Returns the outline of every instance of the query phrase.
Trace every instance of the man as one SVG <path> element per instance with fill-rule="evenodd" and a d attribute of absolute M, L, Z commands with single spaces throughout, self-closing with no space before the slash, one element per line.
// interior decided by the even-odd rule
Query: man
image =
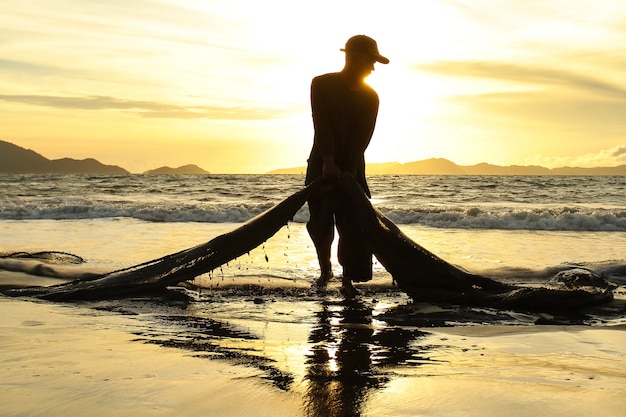
<path fill-rule="evenodd" d="M 366 35 L 358 35 L 349 39 L 343 50 L 346 54 L 343 71 L 314 77 L 311 86 L 311 103 L 314 128 L 314 143 L 309 157 L 305 183 L 309 184 L 319 176 L 332 183 L 345 174 L 354 176 L 367 195 L 371 197 L 366 181 L 364 154 L 374 132 L 379 104 L 378 94 L 364 81 L 374 69 L 375 62 L 386 64 L 390 61 L 379 53 L 376 41 Z M 369 281 L 372 276 L 372 254 L 361 235 L 361 230 L 350 214 L 349 202 L 336 185 L 309 200 L 310 221 L 306 225 L 315 246 L 320 266 L 320 277 L 313 286 L 322 292 L 333 276 L 330 257 L 335 225 L 339 234 L 338 259 L 343 268 L 341 292 L 348 298 L 358 294 L 351 281 Z"/>

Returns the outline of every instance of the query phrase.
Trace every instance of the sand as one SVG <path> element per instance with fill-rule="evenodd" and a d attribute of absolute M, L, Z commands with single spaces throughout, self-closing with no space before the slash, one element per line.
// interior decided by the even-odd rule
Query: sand
<path fill-rule="evenodd" d="M 222 291 L 209 296 L 208 301 L 188 304 L 156 304 L 148 300 L 68 304 L 58 304 L 0 297 L 0 402 L 3 416 L 345 416 L 378 416 L 622 416 L 626 399 L 626 325 L 594 326 L 537 326 L 520 316 L 512 323 L 498 319 L 486 323 L 468 322 L 449 327 L 418 327 L 405 323 L 388 324 L 381 320 L 390 309 L 407 301 L 400 293 L 366 294 L 357 304 L 346 304 L 333 292 L 322 298 L 280 292 L 234 295 Z M 438 310 L 436 306 L 421 306 L 425 310 Z"/>
<path fill-rule="evenodd" d="M 120 329 L 131 330 L 135 324 L 123 316 L 108 314 L 98 315 L 94 311 L 77 307 L 0 298 L 0 314 L 2 318 L 0 344 L 0 401 L 3 416 L 192 416 L 204 415 L 227 416 L 249 415 L 262 416 L 297 416 L 300 412 L 296 395 L 275 390 L 255 378 L 256 371 L 223 363 L 192 358 L 180 351 L 132 341 L 133 335 Z"/>

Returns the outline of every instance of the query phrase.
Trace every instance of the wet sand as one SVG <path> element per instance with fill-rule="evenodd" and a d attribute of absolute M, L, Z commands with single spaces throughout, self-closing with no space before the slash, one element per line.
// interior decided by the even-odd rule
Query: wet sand
<path fill-rule="evenodd" d="M 132 330 L 137 324 L 125 316 L 108 313 L 99 314 L 93 309 L 9 299 L 0 299 L 0 314 L 3 318 L 0 342 L 0 401 L 3 416 L 191 416 L 204 415 L 227 416 L 251 415 L 260 416 L 296 416 L 300 414 L 298 397 L 294 394 L 274 389 L 255 377 L 258 372 L 251 368 L 195 358 L 182 351 L 134 341 Z"/>
<path fill-rule="evenodd" d="M 428 305 L 412 305 L 403 294 L 390 289 L 368 288 L 357 302 L 345 302 L 333 287 L 326 296 L 310 296 L 302 282 L 288 285 L 258 276 L 255 281 L 264 285 L 229 286 L 227 280 L 219 280 L 193 302 L 138 299 L 70 304 L 58 304 L 0 297 L 0 402 L 3 416 L 192 416 L 489 416 L 622 416 L 626 395 L 626 325 L 617 320 L 610 325 L 535 325 L 536 317 L 517 313 L 474 309 L 463 311 Z"/>

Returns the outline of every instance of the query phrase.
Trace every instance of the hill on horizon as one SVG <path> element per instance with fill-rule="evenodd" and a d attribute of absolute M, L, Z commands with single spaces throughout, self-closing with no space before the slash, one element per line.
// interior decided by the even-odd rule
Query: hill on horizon
<path fill-rule="evenodd" d="M 149 175 L 160 175 L 183 174 L 195 174 L 193 175 L 202 174 L 210 174 L 210 172 L 204 170 L 196 165 L 189 164 L 177 168 L 173 168 L 166 166 L 161 167 L 156 169 L 145 171 L 144 174 Z"/>
<path fill-rule="evenodd" d="M 404 163 L 392 162 L 367 164 L 367 175 L 527 175 L 531 176 L 535 175 L 592 176 L 596 175 L 607 176 L 626 176 L 626 166 L 585 168 L 575 167 L 563 167 L 551 169 L 539 166 L 501 166 L 484 163 L 468 166 L 462 166 L 443 158 L 432 158 L 423 160 Z M 18 173 L 85 174 L 115 174 L 119 175 L 130 174 L 126 169 L 115 165 L 105 165 L 92 158 L 80 160 L 66 158 L 51 160 L 31 150 L 0 140 L 0 173 Z M 165 166 L 143 172 L 148 175 L 169 174 L 211 174 L 193 163 L 176 168 L 172 168 Z M 307 171 L 305 166 L 278 169 L 267 172 L 266 174 L 303 174 Z"/>
<path fill-rule="evenodd" d="M 46 158 L 32 150 L 23 148 L 5 141 L 0 140 L 0 173 L 39 173 L 62 174 L 128 174 L 130 172 L 118 166 L 103 164 L 92 158 L 80 160 L 65 158 L 54 160 Z"/>
<path fill-rule="evenodd" d="M 42 174 L 99 174 L 122 175 L 132 174 L 127 170 L 115 165 L 106 165 L 92 158 L 80 160 L 65 158 L 55 160 L 51 160 L 43 156 L 32 150 L 23 148 L 14 144 L 0 140 L 0 173 L 4 173 L 27 174 L 31 173 Z M 164 174 L 209 174 L 209 172 L 195 165 L 190 164 L 175 168 L 165 166 L 152 170 L 147 171 L 143 174 L 153 175 Z"/>
<path fill-rule="evenodd" d="M 430 158 L 424 160 L 402 163 L 395 162 L 367 164 L 366 171 L 368 175 L 508 175 L 513 176 L 517 175 L 538 176 L 542 175 L 583 176 L 626 176 L 626 166 L 585 168 L 573 167 L 548 168 L 539 166 L 501 166 L 484 163 L 468 166 L 462 166 L 443 158 Z M 270 171 L 268 174 L 304 174 L 307 166 L 301 166 Z"/>

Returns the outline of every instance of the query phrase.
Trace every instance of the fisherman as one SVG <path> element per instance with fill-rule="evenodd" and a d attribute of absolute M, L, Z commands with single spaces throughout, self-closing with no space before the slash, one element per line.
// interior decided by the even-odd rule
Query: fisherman
<path fill-rule="evenodd" d="M 366 181 L 364 153 L 373 135 L 379 107 L 379 98 L 377 92 L 364 81 L 374 70 L 374 63 L 388 64 L 389 60 L 380 54 L 375 40 L 365 35 L 357 35 L 350 38 L 341 51 L 345 51 L 345 63 L 343 71 L 316 76 L 311 82 L 311 104 L 314 129 L 314 141 L 308 161 L 305 185 L 320 177 L 331 183 L 339 179 L 340 175 L 353 175 L 367 196 L 372 197 Z M 322 293 L 333 276 L 331 261 L 331 247 L 336 226 L 339 235 L 338 248 L 338 259 L 343 269 L 341 293 L 349 299 L 358 294 L 352 283 L 372 280 L 372 252 L 361 235 L 362 231 L 351 215 L 350 203 L 339 187 L 334 186 L 308 200 L 310 219 L 306 226 L 316 249 L 321 274 L 312 287 Z"/>

